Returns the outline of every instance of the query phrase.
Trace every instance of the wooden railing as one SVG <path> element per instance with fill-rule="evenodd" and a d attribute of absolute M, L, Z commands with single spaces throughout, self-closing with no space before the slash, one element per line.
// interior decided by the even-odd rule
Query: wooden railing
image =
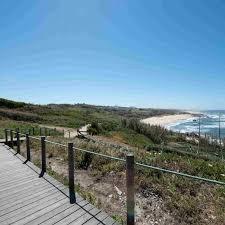
<path fill-rule="evenodd" d="M 17 147 L 16 152 L 20 155 L 20 143 L 21 143 L 20 139 L 21 135 L 26 136 L 26 158 L 29 162 L 31 158 L 30 139 L 35 139 L 40 141 L 41 145 L 41 172 L 40 176 L 43 176 L 46 172 L 46 143 L 52 144 L 65 147 L 68 149 L 68 163 L 69 185 L 69 193 L 70 203 L 72 204 L 76 203 L 76 197 L 74 179 L 75 166 L 74 165 L 74 160 L 76 157 L 76 150 L 88 153 L 109 159 L 118 161 L 126 163 L 126 175 L 127 205 L 127 225 L 134 225 L 135 221 L 135 189 L 134 182 L 135 170 L 135 166 L 137 166 L 158 171 L 165 173 L 173 174 L 177 176 L 185 177 L 191 179 L 209 183 L 221 185 L 225 186 L 225 182 L 210 179 L 196 176 L 184 173 L 171 170 L 149 165 L 144 164 L 139 162 L 135 162 L 134 157 L 132 153 L 127 154 L 125 159 L 115 157 L 107 155 L 101 153 L 97 153 L 92 151 L 75 147 L 72 142 L 66 145 L 59 143 L 54 142 L 47 140 L 45 136 L 41 136 L 41 138 L 35 137 L 28 134 L 22 134 L 18 131 L 19 130 L 15 131 L 7 129 L 5 131 L 5 143 L 12 148 L 14 147 L 14 143 L 13 134 L 16 134 L 16 145 Z"/>
<path fill-rule="evenodd" d="M 21 135 L 26 137 L 26 162 L 31 161 L 31 156 L 30 139 L 35 139 L 40 141 L 41 147 L 41 170 L 40 177 L 43 177 L 46 172 L 47 168 L 46 159 L 46 143 L 54 144 L 62 146 L 67 147 L 68 151 L 68 169 L 69 191 L 69 195 L 70 203 L 72 204 L 76 203 L 75 182 L 74 183 L 75 177 L 74 178 L 75 170 L 74 160 L 76 156 L 75 154 L 75 150 L 79 150 L 104 157 L 114 160 L 118 160 L 122 161 L 126 163 L 126 177 L 127 183 L 126 181 L 127 197 L 127 225 L 135 225 L 135 215 L 134 211 L 135 207 L 134 192 L 134 155 L 129 153 L 126 157 L 126 160 L 113 157 L 99 153 L 92 152 L 87 150 L 81 149 L 74 147 L 73 143 L 68 143 L 67 146 L 56 142 L 48 141 L 45 136 L 41 136 L 40 138 L 29 135 L 29 133 L 23 134 L 18 131 L 8 130 L 10 129 L 5 129 L 5 143 L 12 148 L 14 148 L 14 141 L 13 136 L 16 135 L 16 153 L 20 155 L 21 149 L 20 150 L 21 140 Z"/>

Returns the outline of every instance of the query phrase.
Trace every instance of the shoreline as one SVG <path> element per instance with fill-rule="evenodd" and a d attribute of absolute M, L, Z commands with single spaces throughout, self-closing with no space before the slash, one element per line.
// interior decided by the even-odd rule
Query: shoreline
<path fill-rule="evenodd" d="M 152 125 L 156 125 L 164 127 L 166 127 L 170 125 L 175 123 L 184 121 L 188 119 L 196 117 L 196 115 L 192 114 L 176 114 L 174 115 L 169 115 L 157 116 L 151 117 L 144 119 L 141 120 L 141 122 L 147 124 Z"/>

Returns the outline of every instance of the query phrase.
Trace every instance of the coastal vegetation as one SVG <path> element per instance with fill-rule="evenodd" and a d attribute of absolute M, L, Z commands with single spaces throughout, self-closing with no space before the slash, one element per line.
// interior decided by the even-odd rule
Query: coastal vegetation
<path fill-rule="evenodd" d="M 49 140 L 65 144 L 71 140 L 76 147 L 125 159 L 127 152 L 133 152 L 137 162 L 175 171 L 225 182 L 225 164 L 221 157 L 224 152 L 216 143 L 211 143 L 204 138 L 200 139 L 201 146 L 194 135 L 190 137 L 182 134 L 172 132 L 158 126 L 152 126 L 141 123 L 139 120 L 150 116 L 179 113 L 178 111 L 168 110 L 142 109 L 119 107 L 92 106 L 83 104 L 69 105 L 57 105 L 53 104 L 45 106 L 14 102 L 2 99 L 0 107 L 0 135 L 3 139 L 5 128 L 15 129 L 19 127 L 22 133 L 34 128 L 38 131 L 42 125 L 58 126 L 72 128 L 78 128 L 86 124 L 90 124 L 86 138 L 66 138 L 59 132 L 48 137 Z M 219 225 L 224 224 L 225 218 L 225 187 L 194 180 L 136 166 L 135 185 L 137 216 L 137 224 L 150 224 L 153 220 L 159 224 L 184 225 L 214 224 Z M 123 162 L 114 161 L 79 151 L 76 151 L 75 164 L 76 168 L 76 190 L 85 198 L 97 206 L 102 208 L 122 224 L 125 220 L 126 203 L 125 186 L 125 166 Z M 48 172 L 67 186 L 68 183 L 67 175 L 67 150 L 63 147 L 47 144 L 47 154 Z M 40 142 L 36 140 L 31 140 L 32 161 L 40 167 Z M 25 142 L 20 149 L 25 157 Z M 117 193 L 121 190 L 121 195 Z"/>
<path fill-rule="evenodd" d="M 223 224 L 225 217 L 225 190 L 223 186 L 215 185 L 176 176 L 153 170 L 136 167 L 135 182 L 135 188 L 136 198 L 139 203 L 137 205 L 143 212 L 139 216 L 143 217 L 143 221 L 148 221 L 146 217 L 151 209 L 149 205 L 154 204 L 156 200 L 163 203 L 160 206 L 160 210 L 151 215 L 157 221 L 158 217 L 172 224 L 207 224 Z M 82 196 L 90 201 L 98 207 L 103 208 L 111 215 L 116 215 L 115 218 L 125 219 L 126 208 L 124 204 L 125 198 L 125 167 L 124 163 L 110 160 L 79 151 L 76 151 L 76 189 Z M 96 142 L 79 139 L 72 140 L 76 147 L 125 159 L 126 151 L 133 151 L 136 161 L 146 164 L 206 178 L 213 179 L 225 182 L 225 164 L 221 161 L 208 160 L 190 156 L 177 154 L 170 152 L 147 151 L 143 149 L 130 147 L 130 149 L 122 148 L 116 148 L 106 145 L 102 145 Z M 66 185 L 68 184 L 67 173 L 67 152 L 65 148 L 47 144 L 48 170 L 54 177 L 62 182 Z M 33 161 L 40 166 L 40 143 L 35 140 L 31 145 Z M 49 140 L 66 144 L 67 140 L 62 137 L 49 137 Z M 121 196 L 117 194 L 114 188 L 115 186 L 122 192 Z M 84 179 L 84 172 L 86 178 L 91 184 L 87 185 L 87 183 Z M 25 157 L 25 142 L 22 149 Z M 168 216 L 167 221 L 163 216 L 164 213 Z M 112 211 L 112 205 L 116 206 Z"/>
<path fill-rule="evenodd" d="M 140 119 L 156 115 L 173 114 L 177 113 L 177 110 L 159 109 L 142 109 L 130 107 L 124 107 L 98 106 L 82 104 L 58 104 L 40 105 L 28 104 L 21 102 L 17 102 L 9 100 L 4 99 L 0 99 L 0 116 L 18 121 L 27 121 L 52 125 L 65 126 L 65 127 L 78 128 L 86 124 L 94 122 L 102 123 L 106 124 L 119 123 L 121 118 L 133 118 Z"/>

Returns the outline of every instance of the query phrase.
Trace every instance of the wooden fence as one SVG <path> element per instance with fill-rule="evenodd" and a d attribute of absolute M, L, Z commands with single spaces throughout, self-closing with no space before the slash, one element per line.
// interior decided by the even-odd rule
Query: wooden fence
<path fill-rule="evenodd" d="M 75 152 L 76 148 L 73 143 L 68 143 L 68 145 L 63 145 L 59 143 L 52 142 L 47 140 L 45 136 L 41 136 L 41 139 L 30 135 L 29 132 L 25 134 L 21 134 L 18 128 L 16 131 L 5 129 L 5 143 L 12 148 L 14 148 L 14 133 L 16 137 L 16 154 L 20 154 L 21 150 L 20 145 L 21 147 L 21 136 L 25 136 L 26 144 L 26 161 L 31 161 L 31 156 L 30 139 L 35 139 L 40 141 L 41 147 L 41 170 L 40 177 L 44 176 L 46 172 L 47 168 L 46 159 L 46 143 L 57 144 L 68 148 L 68 167 L 69 191 L 70 203 L 72 204 L 76 203 L 75 182 L 75 169 L 74 160 L 76 156 Z M 134 177 L 135 173 L 134 168 L 135 163 L 134 162 L 134 154 L 127 154 L 126 160 L 120 160 L 126 162 L 126 179 L 127 201 L 127 225 L 135 225 L 135 205 L 134 194 L 135 196 L 134 187 Z M 117 158 L 108 156 L 103 154 L 93 153 L 93 154 L 113 159 L 119 159 Z M 86 150 L 82 150 L 85 151 L 90 152 Z"/>

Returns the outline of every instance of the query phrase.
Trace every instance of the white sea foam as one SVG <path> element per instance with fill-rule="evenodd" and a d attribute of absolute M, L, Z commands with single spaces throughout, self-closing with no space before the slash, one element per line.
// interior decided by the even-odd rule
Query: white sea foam
<path fill-rule="evenodd" d="M 211 119 L 218 119 L 219 117 L 219 115 L 217 115 L 207 114 L 207 117 Z"/>
<path fill-rule="evenodd" d="M 215 125 L 201 125 L 201 128 L 204 129 L 211 129 L 218 128 L 218 124 L 213 124 Z"/>
<path fill-rule="evenodd" d="M 194 117 L 186 120 L 175 122 L 177 123 L 169 124 L 167 127 L 167 129 L 177 132 L 185 133 L 189 133 L 193 132 L 197 133 L 199 132 L 199 128 L 198 123 L 199 117 Z M 215 130 L 219 128 L 218 118 L 219 118 L 218 114 L 208 113 L 204 113 L 201 117 L 201 132 L 205 133 L 212 132 L 210 131 L 216 132 Z M 221 126 L 222 129 L 225 128 L 225 122 L 221 122 L 220 126 Z M 224 114 L 220 116 L 222 117 L 220 118 L 225 118 L 225 114 Z M 210 122 L 209 120 L 210 118 Z"/>
<path fill-rule="evenodd" d="M 167 129 L 172 130 L 174 129 L 172 128 L 177 129 L 174 127 L 178 127 L 177 126 L 191 122 L 193 122 L 193 121 L 198 119 L 198 117 L 193 117 L 189 118 L 185 120 L 178 121 L 174 123 L 168 124 L 166 127 Z"/>

